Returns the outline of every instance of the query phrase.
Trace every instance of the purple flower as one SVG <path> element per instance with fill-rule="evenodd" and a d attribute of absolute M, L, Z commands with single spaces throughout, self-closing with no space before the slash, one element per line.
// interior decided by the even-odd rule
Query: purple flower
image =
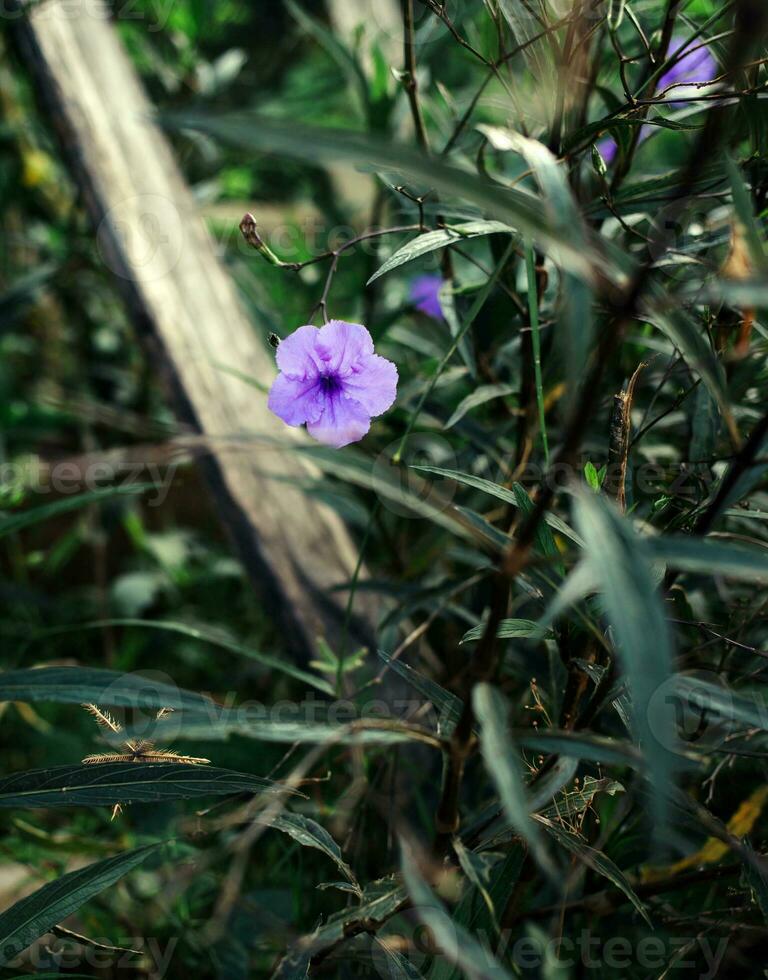
<path fill-rule="evenodd" d="M 410 285 L 409 296 L 411 301 L 417 309 L 434 319 L 443 320 L 443 312 L 439 297 L 439 293 L 443 283 L 442 276 L 435 274 L 424 274 L 414 279 Z"/>
<path fill-rule="evenodd" d="M 718 73 L 717 63 L 707 47 L 697 48 L 698 41 L 694 45 L 695 50 L 690 50 L 683 54 L 679 61 L 659 77 L 657 84 L 657 91 L 662 92 L 670 86 L 684 84 L 690 85 L 710 82 Z M 611 136 L 602 138 L 597 144 L 597 148 L 608 166 L 613 162 L 618 152 L 618 145 Z M 667 61 L 687 45 L 687 38 L 677 36 L 671 40 Z M 646 139 L 653 127 L 643 126 L 640 135 L 640 141 Z M 685 100 L 669 101 L 668 105 L 685 106 Z"/>
<path fill-rule="evenodd" d="M 369 431 L 371 418 L 388 410 L 395 400 L 398 374 L 393 362 L 375 354 L 372 338 L 364 326 L 334 319 L 321 328 L 308 325 L 302 326 L 279 344 L 275 357 L 280 371 L 271 388 L 268 400 L 268 408 L 290 426 L 299 426 L 306 423 L 309 434 L 322 443 L 339 448 L 361 439 Z"/>
<path fill-rule="evenodd" d="M 692 44 L 692 49 L 683 54 L 679 61 L 675 64 L 659 78 L 657 88 L 661 91 L 674 84 L 690 84 L 705 83 L 711 81 L 718 73 L 717 63 L 707 47 L 698 47 L 698 40 Z M 673 38 L 669 50 L 668 58 L 675 56 L 682 49 L 687 46 L 687 38 L 677 36 Z"/>
<path fill-rule="evenodd" d="M 603 137 L 597 144 L 597 148 L 606 164 L 606 165 L 610 166 L 616 157 L 618 150 L 618 145 L 612 137 Z"/>

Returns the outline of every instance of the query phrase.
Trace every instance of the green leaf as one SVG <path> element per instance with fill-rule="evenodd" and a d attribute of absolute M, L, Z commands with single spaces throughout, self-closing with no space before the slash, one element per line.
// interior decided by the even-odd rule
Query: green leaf
<path fill-rule="evenodd" d="M 706 575 L 716 575 L 756 583 L 768 583 L 768 551 L 743 546 L 709 538 L 704 539 L 680 535 L 648 538 L 648 549 L 653 558 L 679 570 Z"/>
<path fill-rule="evenodd" d="M 286 0 L 286 5 L 290 13 L 305 32 L 323 46 L 340 68 L 350 83 L 363 118 L 370 118 L 370 112 L 368 82 L 364 72 L 358 60 L 339 39 L 335 33 L 329 30 L 321 23 L 309 14 L 294 0 Z"/>
<path fill-rule="evenodd" d="M 691 413 L 691 429 L 690 458 L 694 461 L 708 460 L 713 459 L 721 424 L 721 418 L 717 402 L 705 386 L 700 385 L 695 392 Z M 695 464 L 697 471 L 706 468 L 705 464 Z"/>
<path fill-rule="evenodd" d="M 761 696 L 744 696 L 743 692 L 737 693 L 727 688 L 712 684 L 699 677 L 679 674 L 674 676 L 673 689 L 678 695 L 685 698 L 690 706 L 718 716 L 735 724 L 768 732 L 768 705 Z"/>
<path fill-rule="evenodd" d="M 548 628 L 568 609 L 597 589 L 599 584 L 599 577 L 590 562 L 583 560 L 576 565 L 557 590 L 539 621 L 540 628 Z"/>
<path fill-rule="evenodd" d="M 600 482 L 597 471 L 594 465 L 590 460 L 585 465 L 584 470 L 584 474 L 586 481 L 592 490 L 599 493 L 600 487 Z"/>
<path fill-rule="evenodd" d="M 552 227 L 574 248 L 586 247 L 586 232 L 581 215 L 567 178 L 567 172 L 554 155 L 544 144 L 511 129 L 495 126 L 482 125 L 477 128 L 484 134 L 494 148 L 501 151 L 510 151 L 520 154 L 533 174 L 541 190 L 548 220 Z"/>
<path fill-rule="evenodd" d="M 625 0 L 609 0 L 607 20 L 609 28 L 613 32 L 617 31 L 621 24 L 623 19 L 625 6 Z"/>
<path fill-rule="evenodd" d="M 745 308 L 754 307 L 763 309 L 768 307 L 768 283 L 763 279 L 759 280 L 753 279 L 740 281 L 736 280 L 714 279 L 708 283 L 704 293 L 701 297 L 704 301 L 715 304 L 724 302 L 731 306 Z"/>
<path fill-rule="evenodd" d="M 349 865 L 344 861 L 338 844 L 324 828 L 312 819 L 292 812 L 285 811 L 270 818 L 264 818 L 266 824 L 289 836 L 302 846 L 315 849 L 327 855 L 334 862 L 345 877 L 359 890 L 358 883 Z"/>
<path fill-rule="evenodd" d="M 459 860 L 460 865 L 464 874 L 480 895 L 485 903 L 488 913 L 496 931 L 500 932 L 499 920 L 493 900 L 488 890 L 486 878 L 487 868 L 481 856 L 467 849 L 458 836 L 453 839 L 453 848 Z"/>
<path fill-rule="evenodd" d="M 663 293 L 657 290 L 654 297 L 660 302 L 646 306 L 643 315 L 667 337 L 680 352 L 687 364 L 699 374 L 725 415 L 730 413 L 725 372 L 702 328 L 695 321 L 686 310 L 679 307 L 672 307 Z"/>
<path fill-rule="evenodd" d="M 0 807 L 108 806 L 117 803 L 140 803 L 197 798 L 208 796 L 263 793 L 283 789 L 280 785 L 268 779 L 206 765 L 170 763 L 145 763 L 68 765 L 24 772 L 0 778 Z"/>
<path fill-rule="evenodd" d="M 420 873 L 417 856 L 409 845 L 402 842 L 402 866 L 404 880 L 416 914 L 431 931 L 436 944 L 449 961 L 455 964 L 472 980 L 504 980 L 510 976 L 504 968 L 487 949 L 483 946 L 465 929 L 450 917 L 442 903 L 436 896 Z"/>
<path fill-rule="evenodd" d="M 217 714 L 204 715 L 198 712 L 185 712 L 174 724 L 174 735 L 180 739 L 213 741 L 226 740 L 234 735 L 264 742 L 324 745 L 397 745 L 412 741 L 421 742 L 436 748 L 443 748 L 438 736 L 425 728 L 391 719 L 376 717 L 362 717 L 347 724 L 322 719 L 322 702 L 310 703 L 309 712 L 301 702 L 291 705 L 283 704 L 279 713 L 271 712 L 266 706 L 248 704 L 228 710 L 220 708 Z M 135 733 L 128 729 L 125 733 L 127 737 L 139 736 L 159 740 L 164 722 L 160 721 Z M 280 718 L 271 717 L 278 713 Z"/>
<path fill-rule="evenodd" d="M 546 521 L 541 521 L 536 529 L 534 540 L 534 551 L 548 560 L 550 567 L 554 569 L 561 578 L 565 576 L 565 570 L 560 551 L 556 543 L 550 527 Z M 535 506 L 524 487 L 518 483 L 514 483 L 512 489 L 519 508 L 525 516 L 530 516 L 533 512 Z"/>
<path fill-rule="evenodd" d="M 564 790 L 558 799 L 540 815 L 552 821 L 561 822 L 564 813 L 568 814 L 569 821 L 577 817 L 593 804 L 595 796 L 600 793 L 605 793 L 611 796 L 625 792 L 624 786 L 617 781 L 607 778 L 597 779 L 588 775 L 576 786 L 570 790 Z"/>
<path fill-rule="evenodd" d="M 136 708 L 154 708 L 169 707 L 178 710 L 218 714 L 223 709 L 209 698 L 134 673 L 128 674 L 103 669 L 68 666 L 13 670 L 0 673 L 0 702 L 49 702 L 74 704 L 93 703 L 110 706 Z"/>
<path fill-rule="evenodd" d="M 542 201 L 538 196 L 518 188 L 503 188 L 486 179 L 401 145 L 344 130 L 305 126 L 247 111 L 223 115 L 196 113 L 168 115 L 165 120 L 167 124 L 202 131 L 232 146 L 292 157 L 316 164 L 348 162 L 404 175 L 426 188 L 432 188 L 442 195 L 467 200 L 523 233 L 529 234 L 541 249 L 556 249 L 558 262 L 576 275 L 591 278 L 596 259 L 592 248 L 574 247 L 572 232 L 559 221 L 553 227 L 551 214 L 542 215 Z M 601 268 L 604 273 L 610 272 L 603 262 Z"/>
<path fill-rule="evenodd" d="M 382 964 L 376 964 L 376 973 L 383 980 L 424 980 L 423 976 L 410 961 L 395 948 L 388 943 L 386 937 L 382 938 L 374 934 L 372 941 L 376 951 L 376 956 L 382 956 L 385 962 L 384 968 L 387 972 L 382 972 Z"/>
<path fill-rule="evenodd" d="M 153 630 L 182 636 L 215 646 L 259 663 L 268 668 L 283 673 L 311 686 L 323 693 L 333 695 L 335 690 L 332 684 L 323 678 L 303 670 L 284 657 L 273 656 L 234 640 L 222 631 L 179 622 L 147 620 L 134 618 L 114 618 L 54 628 L 43 631 L 32 638 L 30 642 L 36 642 L 40 640 L 75 632 L 113 627 L 123 627 Z"/>
<path fill-rule="evenodd" d="M 293 980 L 298 977 L 307 977 L 312 958 L 335 946 L 347 937 L 363 931 L 375 934 L 378 928 L 407 903 L 407 895 L 404 888 L 391 876 L 365 885 L 359 904 L 347 907 L 332 915 L 312 933 L 294 942 L 272 976 L 271 980 Z"/>
<path fill-rule="evenodd" d="M 646 908 L 632 888 L 630 883 L 623 873 L 610 858 L 600 851 L 590 846 L 580 837 L 568 831 L 559 824 L 541 816 L 534 818 L 545 827 L 548 833 L 583 862 L 614 884 L 629 900 L 650 926 L 652 924 Z"/>
<path fill-rule="evenodd" d="M 725 166 L 731 186 L 734 206 L 739 221 L 744 231 L 751 259 L 757 270 L 766 271 L 766 254 L 754 213 L 751 195 L 744 182 L 741 172 L 731 156 L 726 153 L 725 160 Z"/>
<path fill-rule="evenodd" d="M 650 569 L 653 556 L 645 540 L 636 535 L 630 523 L 602 498 L 593 494 L 577 494 L 576 499 L 577 526 L 584 539 L 588 565 L 597 577 L 631 696 L 633 721 L 647 764 L 648 776 L 655 790 L 657 824 L 664 826 L 673 769 L 673 749 L 678 745 L 672 705 L 656 695 L 666 687 L 672 674 L 673 644 L 663 604 Z"/>
<path fill-rule="evenodd" d="M 474 536 L 469 529 L 459 522 L 444 502 L 427 493 L 428 488 L 413 487 L 403 480 L 400 467 L 386 457 L 372 467 L 370 458 L 359 451 L 347 447 L 341 451 L 318 445 L 302 445 L 298 443 L 289 447 L 309 459 L 325 472 L 331 474 L 334 479 L 345 481 L 357 486 L 372 490 L 385 501 L 389 501 L 419 517 L 424 518 L 460 537 L 474 540 Z"/>
<path fill-rule="evenodd" d="M 579 208 L 570 186 L 566 169 L 549 149 L 537 140 L 526 137 L 512 130 L 493 126 L 478 126 L 494 147 L 500 150 L 510 150 L 521 155 L 534 176 L 541 190 L 548 218 L 553 228 L 576 250 L 587 248 L 587 234 Z M 562 325 L 561 338 L 565 348 L 565 362 L 569 380 L 568 390 L 572 398 L 579 389 L 592 345 L 593 332 L 591 291 L 584 276 L 570 276 L 567 264 L 559 260 L 559 249 L 551 249 L 551 256 L 557 264 L 563 266 L 566 274 L 562 276 L 559 316 Z M 533 255 L 529 254 L 529 272 L 528 279 L 529 299 L 534 296 Z M 531 325 L 536 345 L 538 330 L 538 309 L 531 305 Z M 546 458 L 546 431 L 543 427 L 543 415 L 540 379 L 536 379 Z"/>
<path fill-rule="evenodd" d="M 515 229 L 499 221 L 478 220 L 459 224 L 454 226 L 424 233 L 416 237 L 401 247 L 383 263 L 368 281 L 368 285 L 389 272 L 434 251 L 446 248 L 450 245 L 474 238 L 496 234 L 515 234 Z"/>
<path fill-rule="evenodd" d="M 503 695 L 488 683 L 481 683 L 475 687 L 473 694 L 473 708 L 481 729 L 480 747 L 485 764 L 496 786 L 503 806 L 512 825 L 528 843 L 532 856 L 552 881 L 557 881 L 558 872 L 551 856 L 545 846 L 538 828 L 531 820 L 528 797 L 516 751 L 512 741 L 508 722 L 509 706 Z"/>
<path fill-rule="evenodd" d="M 503 910 L 509 901 L 518 882 L 526 857 L 525 847 L 515 845 L 489 872 L 490 881 L 487 887 L 488 896 L 493 910 Z M 476 890 L 467 888 L 453 914 L 453 921 L 480 936 L 489 936 L 494 925 L 493 918 L 486 902 L 478 899 Z M 462 980 L 462 975 L 453 964 L 441 959 L 434 964 L 429 976 L 431 980 Z"/>
<path fill-rule="evenodd" d="M 155 484 L 137 484 L 135 485 L 110 487 L 58 500 L 54 502 L 17 513 L 0 515 L 0 538 L 13 534 L 40 523 L 83 508 L 120 497 L 133 497 L 155 488 Z"/>
<path fill-rule="evenodd" d="M 499 624 L 496 636 L 501 639 L 520 638 L 528 638 L 540 640 L 553 637 L 553 631 L 542 629 L 540 625 L 534 621 L 522 619 L 504 619 Z M 484 632 L 485 626 L 481 623 L 466 632 L 459 643 L 464 643 L 481 639 Z"/>
<path fill-rule="evenodd" d="M 393 660 L 390 654 L 380 649 L 377 654 L 387 665 L 410 684 L 434 705 L 439 713 L 438 729 L 445 734 L 450 734 L 454 729 L 462 713 L 463 703 L 457 696 L 443 688 L 435 682 L 421 674 L 412 667 L 399 659 Z"/>
<path fill-rule="evenodd" d="M 95 863 L 66 874 L 48 883 L 27 897 L 22 899 L 0 915 L 0 965 L 5 965 L 35 941 L 76 911 L 91 898 L 113 885 L 141 863 L 152 853 L 158 850 L 161 844 L 152 844 Z"/>
<path fill-rule="evenodd" d="M 642 770 L 644 763 L 642 755 L 633 745 L 608 737 L 580 732 L 541 728 L 533 732 L 526 730 L 514 731 L 513 736 L 516 744 L 534 751 L 585 760 L 608 765 L 623 765 Z"/>
<path fill-rule="evenodd" d="M 753 898 L 759 908 L 764 921 L 768 925 L 768 877 L 762 867 L 760 860 L 756 859 L 751 863 L 746 863 L 743 868 L 743 875 L 751 890 Z M 748 839 L 745 843 L 746 849 L 752 849 Z"/>
<path fill-rule="evenodd" d="M 481 491 L 506 502 L 515 507 L 520 507 L 520 496 L 513 491 L 485 479 L 458 471 L 424 464 L 410 466 L 410 468 L 452 480 Z M 580 536 L 562 520 L 553 514 L 546 514 L 545 519 L 546 524 L 554 530 L 581 546 L 583 542 Z"/>
<path fill-rule="evenodd" d="M 480 386 L 462 400 L 445 424 L 445 429 L 449 429 L 464 417 L 472 409 L 497 398 L 513 395 L 515 391 L 514 386 L 503 384 L 493 384 Z"/>
<path fill-rule="evenodd" d="M 503 553 L 509 545 L 510 539 L 508 535 L 487 520 L 480 514 L 468 507 L 453 504 L 454 511 L 462 516 L 468 525 L 476 531 L 476 536 L 482 539 L 494 550 Z"/>
<path fill-rule="evenodd" d="M 678 168 L 662 174 L 626 183 L 617 194 L 613 195 L 610 209 L 599 197 L 585 207 L 585 214 L 589 217 L 610 217 L 612 213 L 625 215 L 639 212 L 656 215 L 665 205 L 676 202 L 680 199 L 681 191 L 690 190 L 691 195 L 701 191 L 711 194 L 722 188 L 726 180 L 722 165 L 718 160 L 700 168 L 693 187 L 689 189 L 682 183 L 687 179 L 682 169 Z M 597 131 L 606 127 L 602 124 L 597 124 Z M 645 124 L 639 120 L 636 125 Z"/>

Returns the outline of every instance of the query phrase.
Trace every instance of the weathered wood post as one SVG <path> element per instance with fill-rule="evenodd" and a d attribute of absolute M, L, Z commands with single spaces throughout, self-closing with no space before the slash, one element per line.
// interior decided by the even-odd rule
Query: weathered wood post
<path fill-rule="evenodd" d="M 152 107 L 110 21 L 108 8 L 90 0 L 46 0 L 18 8 L 16 37 L 20 51 L 35 80 L 40 99 L 56 129 L 91 216 L 99 247 L 138 324 L 158 341 L 172 375 L 179 412 L 210 441 L 211 451 L 202 464 L 219 512 L 242 559 L 265 596 L 275 599 L 292 647 L 306 651 L 319 631 L 334 633 L 342 622 L 345 596 L 329 590 L 352 576 L 357 557 L 354 544 L 338 516 L 297 488 L 312 472 L 298 454 L 261 445 L 255 435 L 277 438 L 278 444 L 300 437 L 269 414 L 264 397 L 220 367 L 227 364 L 268 383 L 275 372 L 271 354 L 254 333 L 227 272 L 222 267 L 164 135 L 152 121 Z M 372 621 L 364 616 L 354 627 L 359 637 L 367 635 Z M 356 609 L 366 609 L 363 595 Z"/>

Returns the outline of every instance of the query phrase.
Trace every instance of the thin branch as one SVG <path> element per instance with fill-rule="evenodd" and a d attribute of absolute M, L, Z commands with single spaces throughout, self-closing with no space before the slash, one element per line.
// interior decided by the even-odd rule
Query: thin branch
<path fill-rule="evenodd" d="M 405 68 L 403 82 L 408 98 L 417 138 L 420 147 L 425 153 L 429 153 L 429 146 L 423 114 L 418 94 L 418 87 L 415 38 L 413 0 L 402 0 L 403 23 L 404 29 L 404 64 Z"/>

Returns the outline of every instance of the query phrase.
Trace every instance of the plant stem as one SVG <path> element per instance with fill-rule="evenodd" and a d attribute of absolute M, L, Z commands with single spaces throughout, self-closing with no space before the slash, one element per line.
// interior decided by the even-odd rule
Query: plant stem
<path fill-rule="evenodd" d="M 489 296 L 507 263 L 515 247 L 515 242 L 513 238 L 492 275 L 477 297 L 455 337 L 435 371 L 434 375 L 424 390 L 410 419 L 392 460 L 395 465 L 400 463 L 408 439 L 427 399 L 434 389 L 440 377 Z"/>
<path fill-rule="evenodd" d="M 422 111 L 418 96 L 417 66 L 416 62 L 413 0 L 402 0 L 404 35 L 404 67 L 405 71 L 404 84 L 409 101 L 417 138 L 420 147 L 425 153 L 429 153 L 429 145 Z"/>
<path fill-rule="evenodd" d="M 528 240 L 525 247 L 529 315 L 532 338 L 533 357 L 536 391 L 540 428 L 546 466 L 549 466 L 549 451 L 546 424 L 544 399 L 541 368 L 541 351 L 539 327 L 539 314 L 538 287 L 535 264 L 534 248 Z"/>

